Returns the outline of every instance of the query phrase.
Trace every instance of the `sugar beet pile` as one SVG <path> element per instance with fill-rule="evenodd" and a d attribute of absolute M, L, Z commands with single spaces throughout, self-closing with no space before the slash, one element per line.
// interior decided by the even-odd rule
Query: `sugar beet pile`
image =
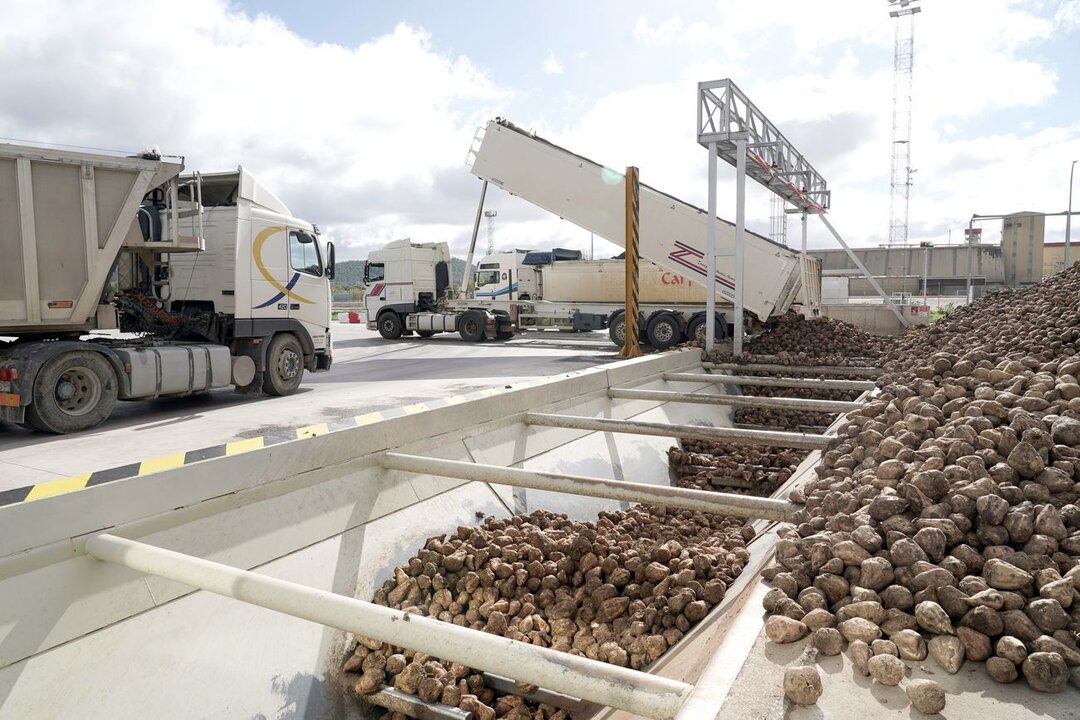
<path fill-rule="evenodd" d="M 954 674 L 965 661 L 985 663 L 987 675 L 1002 683 L 1023 678 L 1035 691 L 1063 691 L 1070 679 L 1080 683 L 1080 415 L 1080 270 L 1075 268 L 1031 289 L 1000 292 L 892 341 L 880 340 L 840 323 L 791 317 L 749 344 L 750 360 L 796 365 L 867 365 L 884 367 L 876 399 L 849 415 L 812 477 L 791 498 L 804 505 L 795 525 L 781 525 L 775 561 L 762 574 L 772 586 L 765 599 L 766 633 L 771 642 L 808 641 L 809 654 L 847 654 L 857 669 L 882 684 L 903 685 L 915 709 L 933 714 L 947 701 L 936 682 L 906 679 L 904 661 L 927 660 Z M 431 539 L 376 592 L 376 603 L 636 669 L 656 659 L 719 602 L 746 562 L 751 530 L 736 519 L 643 506 L 580 523 L 546 511 L 494 520 Z M 360 638 L 344 671 L 359 674 L 354 691 L 365 697 L 387 684 L 428 701 L 455 705 L 481 719 L 569 718 L 567 711 L 487 688 L 479 671 Z M 767 495 L 789 478 L 806 452 L 686 441 L 668 454 L 679 485 Z M 789 668 L 782 681 L 789 699 L 811 703 L 822 693 L 821 678 L 813 664 Z M 772 412 L 755 416 L 744 412 L 735 421 L 791 429 L 826 425 L 836 417 Z M 761 388 L 742 388 L 745 393 L 853 400 L 852 394 Z"/>
<path fill-rule="evenodd" d="M 459 527 L 454 537 L 435 537 L 376 592 L 374 602 L 525 642 L 636 669 L 658 658 L 723 598 L 729 584 L 739 575 L 748 558 L 745 544 L 754 532 L 740 520 L 709 514 L 639 505 L 622 512 L 600 513 L 596 522 L 574 522 L 562 515 L 542 511 L 501 519 L 489 518 L 479 527 Z M 569 717 L 566 711 L 486 688 L 481 674 L 459 665 L 361 638 L 344 671 L 363 673 L 353 688 L 362 697 L 379 691 L 384 683 L 429 702 L 441 702 L 473 713 L 475 720 L 497 718 L 559 720 Z"/>
<path fill-rule="evenodd" d="M 843 639 L 857 668 L 883 683 L 897 685 L 905 673 L 900 661 L 929 659 L 952 674 L 966 661 L 985 662 L 987 675 L 1002 683 L 1023 677 L 1032 689 L 1051 693 L 1064 690 L 1071 674 L 1077 683 L 1080 569 L 1080 383 L 1080 270 L 1075 268 L 1029 289 L 996 293 L 929 327 L 911 331 L 884 349 L 884 369 L 879 398 L 849 416 L 812 478 L 792 498 L 805 504 L 795 527 L 781 528 L 776 561 L 764 574 L 774 586 L 765 599 L 768 637 L 775 642 L 792 642 L 813 633 L 812 644 L 826 654 L 838 654 Z M 909 695 L 929 692 L 922 683 L 909 684 Z"/>

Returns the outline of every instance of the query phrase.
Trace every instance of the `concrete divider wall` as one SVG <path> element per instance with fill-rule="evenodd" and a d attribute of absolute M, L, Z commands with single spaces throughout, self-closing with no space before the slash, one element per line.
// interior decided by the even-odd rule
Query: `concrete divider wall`
<path fill-rule="evenodd" d="M 507 391 L 492 397 L 111 484 L 45 500 L 10 506 L 0 514 L 0 718 L 80 717 L 347 717 L 355 709 L 328 685 L 325 668 L 336 665 L 346 641 L 342 633 L 92 560 L 81 553 L 83 535 L 104 531 L 343 594 L 368 597 L 395 564 L 403 561 L 429 536 L 477 521 L 477 513 L 506 515 L 518 500 L 530 509 L 560 502 L 573 514 L 590 515 L 592 500 L 522 494 L 477 483 L 383 471 L 375 454 L 387 449 L 446 458 L 666 483 L 668 438 L 639 438 L 523 425 L 518 419 L 525 410 L 724 425 L 727 412 L 721 408 L 607 399 L 609 386 L 663 387 L 660 374 L 697 366 L 697 350 L 641 358 Z M 61 676 L 65 691 L 55 692 Z"/>

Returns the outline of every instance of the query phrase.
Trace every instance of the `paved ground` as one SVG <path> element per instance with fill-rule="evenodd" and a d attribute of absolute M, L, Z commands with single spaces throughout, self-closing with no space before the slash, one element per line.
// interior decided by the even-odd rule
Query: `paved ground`
<path fill-rule="evenodd" d="M 617 359 L 616 349 L 604 333 L 531 332 L 508 342 L 466 343 L 455 335 L 440 335 L 424 340 L 414 337 L 389 342 L 359 325 L 334 325 L 334 367 L 329 373 L 309 374 L 297 395 L 281 398 L 249 397 L 225 389 L 194 398 L 119 403 L 110 420 L 93 431 L 70 436 L 53 436 L 29 431 L 0 421 L 0 491 L 112 467 L 172 453 L 181 452 L 367 412 L 434 399 L 544 376 L 555 376 Z"/>

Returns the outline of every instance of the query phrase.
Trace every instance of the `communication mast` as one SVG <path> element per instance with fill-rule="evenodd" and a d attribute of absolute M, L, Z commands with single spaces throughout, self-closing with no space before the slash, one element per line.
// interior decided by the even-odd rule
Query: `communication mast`
<path fill-rule="evenodd" d="M 921 11 L 918 0 L 888 0 L 890 17 L 895 21 L 893 120 L 893 134 L 890 189 L 889 246 L 906 246 L 908 236 L 909 202 L 912 170 L 910 157 L 914 40 L 914 16 Z"/>

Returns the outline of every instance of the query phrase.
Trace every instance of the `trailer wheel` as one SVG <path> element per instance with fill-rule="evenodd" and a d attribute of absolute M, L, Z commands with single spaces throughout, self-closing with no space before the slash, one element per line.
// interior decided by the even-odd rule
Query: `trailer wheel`
<path fill-rule="evenodd" d="M 401 318 L 396 311 L 391 310 L 387 310 L 377 317 L 377 324 L 380 335 L 385 339 L 396 339 L 400 338 L 404 330 L 403 324 Z"/>
<path fill-rule="evenodd" d="M 263 389 L 266 394 L 274 396 L 290 395 L 296 391 L 301 383 L 304 372 L 304 358 L 303 351 L 296 337 L 289 333 L 281 333 L 273 337 L 267 352 L 267 368 L 263 375 Z"/>
<path fill-rule="evenodd" d="M 484 339 L 485 334 L 484 319 L 480 313 L 475 311 L 468 311 L 462 314 L 458 322 L 458 328 L 460 336 L 465 340 L 471 342 L 478 342 Z"/>
<path fill-rule="evenodd" d="M 421 338 L 429 338 L 435 335 L 437 332 L 430 330 L 419 330 L 415 333 Z"/>
<path fill-rule="evenodd" d="M 698 341 L 704 345 L 706 338 L 706 314 L 699 314 L 690 321 L 687 331 L 687 336 L 690 341 Z M 724 315 L 718 313 L 715 317 L 715 325 L 716 339 L 722 341 L 728 337 L 727 326 Z"/>
<path fill-rule="evenodd" d="M 37 376 L 32 393 L 32 401 L 25 411 L 28 424 L 40 431 L 61 434 L 81 431 L 97 426 L 109 416 L 117 399 L 117 385 L 115 373 L 105 358 L 93 351 L 73 351 L 60 354 L 46 362 Z"/>
<path fill-rule="evenodd" d="M 664 350 L 672 347 L 679 343 L 682 337 L 682 330 L 677 318 L 673 314 L 665 312 L 658 312 L 651 317 L 647 329 L 647 338 L 651 346 L 658 350 Z"/>

